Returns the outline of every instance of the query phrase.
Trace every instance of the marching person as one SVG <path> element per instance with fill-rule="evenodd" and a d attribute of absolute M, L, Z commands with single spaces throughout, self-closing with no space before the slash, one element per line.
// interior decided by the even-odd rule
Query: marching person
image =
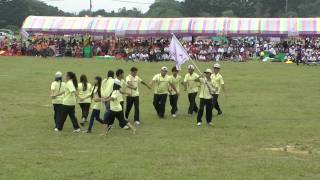
<path fill-rule="evenodd" d="M 162 67 L 161 70 L 160 74 L 155 75 L 149 85 L 151 87 L 155 86 L 154 87 L 154 96 L 153 103 L 154 107 L 157 112 L 157 116 L 158 115 L 160 119 L 163 119 L 165 114 L 165 107 L 168 94 L 169 87 L 171 87 L 176 94 L 179 95 L 179 93 L 174 85 L 170 82 L 170 78 L 167 74 L 168 68 L 166 67 Z"/>
<path fill-rule="evenodd" d="M 124 80 L 124 71 L 122 69 L 118 69 L 116 72 L 116 80 L 120 81 L 121 83 L 120 93 L 121 93 L 120 99 L 120 103 L 122 107 L 123 117 L 124 115 L 124 100 L 123 96 L 126 95 L 126 82 Z M 119 124 L 120 128 L 125 129 L 125 130 L 129 129 L 129 127 L 125 125 L 127 124 L 122 122 L 124 121 L 119 121 Z"/>
<path fill-rule="evenodd" d="M 207 124 L 211 126 L 212 124 L 212 98 L 213 98 L 212 94 L 214 94 L 215 88 L 215 87 L 212 80 L 211 79 L 212 71 L 211 69 L 207 69 L 204 73 L 204 77 L 199 78 L 195 81 L 199 81 L 201 85 L 200 88 L 199 99 L 200 97 L 200 105 L 197 118 L 197 125 L 200 126 L 202 125 L 202 117 L 204 112 L 204 108 L 206 108 L 206 118 Z"/>
<path fill-rule="evenodd" d="M 76 117 L 75 114 L 75 106 L 76 106 L 78 82 L 77 81 L 76 74 L 72 72 L 67 72 L 66 78 L 67 84 L 66 82 L 64 90 L 62 93 L 55 96 L 53 97 L 56 97 L 62 94 L 64 94 L 62 111 L 61 118 L 59 118 L 59 124 L 57 129 L 54 130 L 57 131 L 62 131 L 63 129 L 64 124 L 66 120 L 67 116 L 69 116 L 73 125 L 74 131 L 72 132 L 77 133 L 78 133 L 81 131 Z"/>
<path fill-rule="evenodd" d="M 55 128 L 58 128 L 58 123 L 59 117 L 61 114 L 61 112 L 63 104 L 63 94 L 60 93 L 64 91 L 65 84 L 62 80 L 62 74 L 61 72 L 57 72 L 55 75 L 55 79 L 52 83 L 51 86 L 51 90 L 50 95 L 52 99 L 52 101 L 54 112 L 54 116 Z M 58 95 L 59 94 L 61 95 Z M 59 96 L 56 96 L 57 95 Z"/>
<path fill-rule="evenodd" d="M 133 132 L 134 135 L 136 131 L 136 130 L 129 122 L 124 119 L 122 106 L 121 105 L 120 103 L 122 94 L 121 93 L 120 91 L 121 87 L 121 83 L 119 80 L 115 80 L 113 90 L 110 97 L 104 99 L 104 101 L 110 101 L 110 112 L 109 112 L 107 117 L 104 122 L 103 130 L 102 135 L 107 135 L 110 131 L 116 117 L 121 123 L 122 123 L 127 125 Z"/>
<path fill-rule="evenodd" d="M 188 72 L 185 76 L 183 83 L 184 83 L 185 89 L 188 93 L 189 104 L 188 113 L 191 117 L 193 114 L 198 112 L 198 108 L 196 102 L 197 92 L 198 94 L 199 88 L 199 84 L 196 80 L 200 77 L 199 76 L 198 74 L 194 72 L 195 67 L 193 65 L 189 65 L 188 68 Z"/>
<path fill-rule="evenodd" d="M 108 71 L 107 75 L 107 79 L 104 79 L 102 82 L 101 90 L 102 96 L 103 98 L 107 98 L 110 97 L 113 90 L 114 82 L 115 81 L 114 78 L 114 71 Z M 104 119 L 105 121 L 107 117 L 110 110 L 110 103 L 111 102 L 107 101 L 105 103 L 105 110 L 106 110 L 104 115 Z"/>
<path fill-rule="evenodd" d="M 78 97 L 78 102 L 81 108 L 82 112 L 82 121 L 80 124 L 80 125 L 84 126 L 87 121 L 88 115 L 89 115 L 91 100 L 90 96 L 92 88 L 92 85 L 88 82 L 87 77 L 87 76 L 83 74 L 83 75 L 80 76 L 80 82 L 78 86 L 78 93 L 79 99 Z M 88 98 L 83 98 L 86 97 Z"/>
<path fill-rule="evenodd" d="M 177 117 L 178 107 L 178 100 L 179 96 L 170 86 L 169 89 L 169 96 L 170 104 L 172 108 L 171 109 L 171 114 L 173 118 L 175 118 Z M 178 74 L 179 72 L 176 67 L 173 67 L 172 70 L 172 75 L 170 77 L 170 81 L 175 87 L 179 94 L 180 91 L 180 83 L 182 83 L 182 77 Z"/>
<path fill-rule="evenodd" d="M 216 87 L 216 90 L 214 94 L 213 95 L 213 107 L 218 111 L 218 115 L 222 115 L 222 110 L 220 108 L 218 101 L 219 94 L 221 93 L 221 89 L 225 94 L 225 90 L 224 81 L 222 75 L 219 73 L 221 68 L 221 65 L 219 64 L 214 64 L 213 69 L 214 73 L 213 73 L 211 78 L 213 82 L 213 83 Z"/>
<path fill-rule="evenodd" d="M 91 92 L 90 97 L 92 100 L 91 106 L 92 110 L 92 111 L 89 124 L 88 130 L 84 131 L 84 133 L 91 133 L 92 131 L 93 125 L 95 120 L 103 124 L 103 122 L 101 118 L 100 117 L 100 112 L 102 105 L 102 99 L 101 90 L 102 78 L 100 77 L 95 77 L 94 84 L 94 86 Z"/>
<path fill-rule="evenodd" d="M 150 89 L 152 89 L 149 85 L 142 80 L 137 74 L 138 73 L 138 69 L 136 67 L 132 67 L 131 70 L 131 74 L 126 77 L 127 91 L 127 98 L 126 105 L 125 118 L 128 119 L 129 115 L 133 105 L 134 105 L 134 121 L 136 125 L 140 125 L 141 124 L 140 117 L 140 104 L 139 95 L 140 97 L 139 90 L 139 83 L 143 84 L 145 86 Z"/>

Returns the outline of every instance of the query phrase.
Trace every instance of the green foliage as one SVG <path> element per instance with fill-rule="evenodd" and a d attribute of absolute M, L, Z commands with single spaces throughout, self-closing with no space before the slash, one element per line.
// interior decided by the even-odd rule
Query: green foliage
<path fill-rule="evenodd" d="M 146 14 L 147 17 L 181 17 L 183 16 L 182 12 L 182 8 L 181 3 L 178 2 L 174 0 L 158 0 L 153 4 L 151 5 L 149 10 Z"/>
<path fill-rule="evenodd" d="M 84 10 L 79 13 L 78 16 L 87 16 L 122 17 L 220 17 L 222 16 L 237 17 L 316 17 L 320 16 L 320 12 L 318 8 L 320 5 L 320 0 L 287 0 L 288 4 L 287 14 L 286 11 L 286 0 L 187 0 L 183 1 L 169 0 L 156 0 L 150 7 L 150 8 L 145 14 L 135 8 L 131 9 L 121 8 L 117 11 L 107 12 L 103 9 L 92 12 L 88 10 Z M 66 13 L 55 7 L 49 6 L 44 3 L 37 0 L 0 0 L 0 28 L 3 28 L 9 25 L 20 27 L 24 19 L 29 15 L 50 16 L 76 16 L 76 14 Z"/>

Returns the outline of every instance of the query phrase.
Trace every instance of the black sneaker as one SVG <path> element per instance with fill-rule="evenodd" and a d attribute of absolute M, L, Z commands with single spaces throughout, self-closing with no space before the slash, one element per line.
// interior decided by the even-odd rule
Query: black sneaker
<path fill-rule="evenodd" d="M 223 114 L 222 111 L 219 111 L 217 115 L 220 116 Z"/>

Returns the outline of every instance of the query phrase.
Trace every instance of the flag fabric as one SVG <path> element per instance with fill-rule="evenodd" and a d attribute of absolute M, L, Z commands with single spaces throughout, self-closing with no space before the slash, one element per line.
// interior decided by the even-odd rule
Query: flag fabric
<path fill-rule="evenodd" d="M 169 48 L 170 58 L 176 62 L 176 68 L 179 70 L 181 70 L 181 65 L 183 64 L 190 59 L 190 58 L 187 52 L 183 46 L 181 44 L 177 38 L 173 35 Z"/>
<path fill-rule="evenodd" d="M 21 29 L 21 31 L 20 32 L 23 39 L 27 39 L 29 37 L 29 33 L 24 30 L 25 29 Z"/>

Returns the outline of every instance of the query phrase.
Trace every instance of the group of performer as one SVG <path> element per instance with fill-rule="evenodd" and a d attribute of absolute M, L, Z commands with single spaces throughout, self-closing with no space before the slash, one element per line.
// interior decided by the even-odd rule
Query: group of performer
<path fill-rule="evenodd" d="M 140 99 L 139 84 L 145 85 L 148 89 L 154 89 L 153 105 L 160 120 L 165 117 L 166 102 L 168 97 L 171 105 L 171 114 L 174 119 L 178 116 L 178 102 L 182 85 L 188 95 L 189 103 L 188 114 L 191 116 L 197 113 L 197 125 L 201 127 L 204 110 L 206 111 L 206 121 L 209 126 L 212 126 L 212 112 L 214 108 L 218 111 L 218 115 L 222 115 L 218 100 L 220 92 L 225 90 L 223 78 L 220 73 L 221 66 L 218 64 L 214 64 L 213 68 L 207 69 L 200 75 L 195 72 L 195 66 L 191 65 L 188 66 L 188 73 L 182 78 L 177 68 L 173 67 L 169 76 L 167 67 L 162 67 L 159 74 L 156 74 L 148 84 L 138 76 L 138 68 L 132 67 L 128 76 L 126 78 L 123 69 L 118 69 L 114 74 L 114 71 L 109 71 L 105 80 L 98 76 L 94 78 L 93 84 L 89 83 L 86 75 L 81 75 L 79 84 L 75 73 L 67 71 L 64 82 L 62 72 L 56 72 L 54 82 L 52 82 L 50 96 L 51 97 L 54 111 L 55 131 L 57 132 L 62 131 L 65 122 L 68 116 L 70 117 L 75 133 L 81 132 L 80 127 L 85 125 L 88 120 L 90 108 L 92 109 L 87 130 L 82 132 L 91 134 L 93 126 L 95 120 L 104 125 L 102 135 L 107 135 L 112 128 L 116 118 L 118 119 L 120 128 L 127 129 L 131 129 L 134 134 L 136 131 L 135 125 L 140 126 Z M 80 126 L 79 124 L 75 114 L 75 108 L 78 103 L 81 108 L 82 114 Z M 134 105 L 134 125 L 132 125 L 128 120 L 130 112 Z M 105 112 L 102 120 L 100 117 L 100 111 L 105 106 Z M 199 109 L 196 100 L 198 95 L 200 99 Z M 126 106 L 123 105 L 126 99 Z"/>

